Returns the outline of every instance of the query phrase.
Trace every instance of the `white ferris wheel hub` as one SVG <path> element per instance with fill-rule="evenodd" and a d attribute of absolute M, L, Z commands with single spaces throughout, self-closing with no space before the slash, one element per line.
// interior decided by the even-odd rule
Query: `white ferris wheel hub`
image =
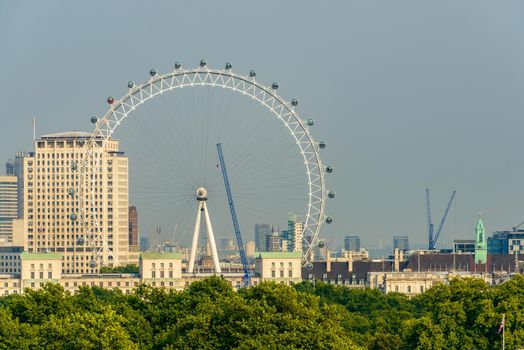
<path fill-rule="evenodd" d="M 198 201 L 206 201 L 208 198 L 208 193 L 207 189 L 203 187 L 199 187 L 197 190 L 196 195 L 198 197 L 196 197 Z"/>

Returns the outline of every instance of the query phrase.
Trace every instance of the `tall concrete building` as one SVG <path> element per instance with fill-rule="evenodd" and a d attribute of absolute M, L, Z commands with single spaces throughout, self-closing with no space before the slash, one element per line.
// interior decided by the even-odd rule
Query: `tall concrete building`
<path fill-rule="evenodd" d="M 129 245 L 139 246 L 138 229 L 138 217 L 137 208 L 134 206 L 130 206 L 129 209 Z"/>
<path fill-rule="evenodd" d="M 35 153 L 23 154 L 19 175 L 23 180 L 23 231 L 19 244 L 24 246 L 24 250 L 30 253 L 51 252 L 63 254 L 63 273 L 95 273 L 100 265 L 115 266 L 129 263 L 128 160 L 119 149 L 119 142 L 113 139 L 109 140 L 98 164 L 100 170 L 95 176 L 95 184 L 90 193 L 91 212 L 98 223 L 101 239 L 93 239 L 84 233 L 81 214 L 81 204 L 76 194 L 71 196 L 69 192 L 73 188 L 77 193 L 81 185 L 80 164 L 84 156 L 86 140 L 92 134 L 75 131 L 45 135 L 35 141 Z M 97 255 L 95 249 L 99 250 Z"/>
<path fill-rule="evenodd" d="M 347 251 L 359 252 L 361 247 L 360 242 L 360 237 L 357 235 L 348 235 L 350 236 L 345 236 L 344 243 L 344 249 Z"/>
<path fill-rule="evenodd" d="M 398 249 L 405 252 L 409 250 L 409 240 L 408 236 L 394 236 L 393 239 L 393 250 Z"/>
<path fill-rule="evenodd" d="M 17 176 L 0 176 L 0 244 L 12 242 L 13 228 L 13 220 L 17 218 L 18 199 L 17 182 Z"/>
<path fill-rule="evenodd" d="M 255 224 L 255 248 L 257 252 L 261 252 L 265 251 L 266 245 L 266 237 L 267 235 L 271 235 L 271 228 L 269 224 Z"/>

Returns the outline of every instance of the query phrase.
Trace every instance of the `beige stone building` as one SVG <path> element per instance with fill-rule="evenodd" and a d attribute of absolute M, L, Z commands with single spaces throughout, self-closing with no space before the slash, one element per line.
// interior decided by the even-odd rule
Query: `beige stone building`
<path fill-rule="evenodd" d="M 261 281 L 273 281 L 279 283 L 290 284 L 302 282 L 301 271 L 301 260 L 302 256 L 301 252 L 262 252 L 257 254 L 255 260 L 255 275 L 260 276 Z"/>
<path fill-rule="evenodd" d="M 20 175 L 23 179 L 19 182 L 23 192 L 23 224 L 19 231 L 15 233 L 13 244 L 22 246 L 29 253 L 58 253 L 63 256 L 62 265 L 64 274 L 95 273 L 100 265 L 115 266 L 134 262 L 129 260 L 128 219 L 128 159 L 119 150 L 119 141 L 110 139 L 100 159 L 96 160 L 93 165 L 98 167 L 94 180 L 96 184 L 90 199 L 94 219 L 100 224 L 101 240 L 85 234 L 82 223 L 81 205 L 78 194 L 81 184 L 80 166 L 83 160 L 86 141 L 92 134 L 80 132 L 66 132 L 46 135 L 35 141 L 35 152 L 24 155 Z"/>
<path fill-rule="evenodd" d="M 63 274 L 61 267 L 64 257 L 61 253 L 33 253 L 21 252 L 20 247 L 12 247 L 10 251 L 0 251 L 0 261 L 11 260 L 17 261 L 19 268 L 19 273 L 0 273 L 0 296 L 23 293 L 25 288 L 37 290 L 49 282 L 59 284 L 67 291 L 74 293 L 84 286 L 99 287 L 109 289 L 118 289 L 127 294 L 141 284 L 147 284 L 153 287 L 182 290 L 192 283 L 213 275 L 213 273 L 190 274 L 182 272 L 182 254 L 176 253 L 140 253 L 139 274 L 109 273 L 103 273 Z M 257 267 L 255 273 L 251 278 L 253 286 L 263 281 L 273 281 L 278 283 L 289 284 L 301 282 L 300 273 L 301 255 L 297 253 L 260 253 L 257 258 Z M 230 282 L 233 288 L 241 288 L 243 272 L 225 272 L 220 275 Z M 4 257 L 18 254 L 18 258 L 7 259 Z"/>

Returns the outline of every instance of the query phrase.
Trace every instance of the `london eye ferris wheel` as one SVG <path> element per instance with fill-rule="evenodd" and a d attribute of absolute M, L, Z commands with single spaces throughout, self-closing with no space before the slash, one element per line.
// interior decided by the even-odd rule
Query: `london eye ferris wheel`
<path fill-rule="evenodd" d="M 319 245 L 322 223 L 331 223 L 333 219 L 326 214 L 326 201 L 336 195 L 326 187 L 326 174 L 333 172 L 333 166 L 323 164 L 320 153 L 326 146 L 325 141 L 316 141 L 312 135 L 315 120 L 299 116 L 297 99 L 286 100 L 278 94 L 279 84 L 275 82 L 268 86 L 258 83 L 256 71 L 252 70 L 246 75 L 233 73 L 231 63 L 226 63 L 223 69 L 212 69 L 202 59 L 196 68 L 185 68 L 177 61 L 171 71 L 161 74 L 151 68 L 148 80 L 140 84 L 131 81 L 127 83 L 128 90 L 120 99 L 108 97 L 109 108 L 103 116 L 90 118 L 95 127 L 91 137 L 85 140 L 85 157 L 79 167 L 81 177 L 78 190 L 83 236 L 78 244 L 93 250 L 93 266 L 110 262 L 114 253 L 107 243 L 107 233 L 101 222 L 103 215 L 97 207 L 98 201 L 108 200 L 95 191 L 104 170 L 98 163 L 109 143 L 118 140 L 129 161 L 129 202 L 139 209 L 141 235 L 160 236 L 187 243 L 194 224 L 195 189 L 205 187 L 208 193 L 208 203 L 218 238 L 232 238 L 232 228 L 215 146 L 218 142 L 223 145 L 241 228 L 245 240 L 251 240 L 255 223 L 265 223 L 286 228 L 288 212 L 294 212 L 302 223 L 302 242 L 294 246 L 294 251 L 301 251 L 303 265 L 309 262 L 315 247 Z"/>

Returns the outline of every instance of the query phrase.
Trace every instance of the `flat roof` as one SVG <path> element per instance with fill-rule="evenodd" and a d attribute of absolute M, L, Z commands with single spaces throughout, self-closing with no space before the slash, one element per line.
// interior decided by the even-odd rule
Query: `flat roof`
<path fill-rule="evenodd" d="M 139 255 L 141 259 L 182 259 L 183 255 L 182 253 L 171 253 L 147 252 L 143 252 Z"/>
<path fill-rule="evenodd" d="M 89 132 L 78 131 L 76 130 L 74 131 L 70 131 L 54 133 L 43 135 L 41 137 L 42 139 L 55 138 L 74 138 L 81 137 L 88 138 L 92 136 L 93 134 Z"/>
<path fill-rule="evenodd" d="M 51 253 L 34 253 L 22 252 L 20 255 L 20 259 L 23 260 L 51 260 L 49 259 L 57 260 L 61 260 L 63 256 L 61 255 L 63 254 Z"/>
<path fill-rule="evenodd" d="M 302 258 L 302 253 L 300 252 L 257 252 L 256 254 L 258 258 L 273 259 L 291 259 Z"/>

